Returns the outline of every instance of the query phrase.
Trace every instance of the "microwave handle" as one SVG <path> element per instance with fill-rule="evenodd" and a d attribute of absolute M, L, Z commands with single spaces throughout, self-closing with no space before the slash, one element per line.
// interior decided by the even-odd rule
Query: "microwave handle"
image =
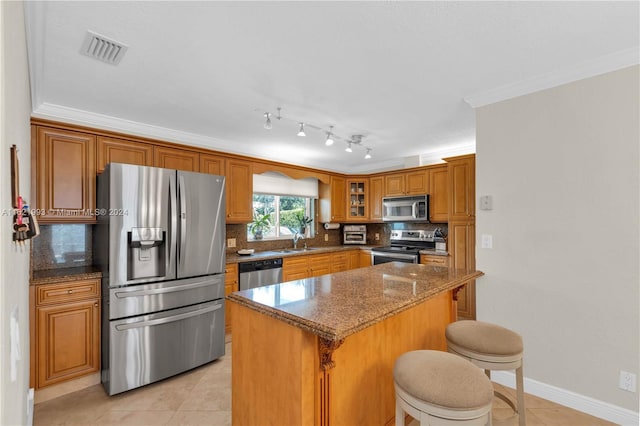
<path fill-rule="evenodd" d="M 413 202 L 415 203 L 412 203 L 412 217 L 415 219 L 417 219 L 417 202 Z"/>

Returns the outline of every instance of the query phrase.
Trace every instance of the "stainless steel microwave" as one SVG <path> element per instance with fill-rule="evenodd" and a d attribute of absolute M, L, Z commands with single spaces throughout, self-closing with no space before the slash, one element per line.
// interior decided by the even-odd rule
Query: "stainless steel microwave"
<path fill-rule="evenodd" d="M 385 197 L 383 199 L 383 221 L 394 222 L 400 221 L 404 222 L 409 221 L 413 221 L 428 222 L 429 194 L 424 195 Z"/>

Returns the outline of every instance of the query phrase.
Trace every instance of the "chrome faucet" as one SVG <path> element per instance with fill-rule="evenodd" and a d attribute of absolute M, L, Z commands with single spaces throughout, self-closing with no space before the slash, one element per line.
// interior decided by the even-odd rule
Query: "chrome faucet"
<path fill-rule="evenodd" d="M 304 235 L 297 232 L 296 232 L 293 237 L 293 248 L 296 249 L 297 249 L 297 244 L 300 239 L 304 239 L 305 238 Z M 306 241 L 305 243 L 305 249 L 306 247 Z"/>

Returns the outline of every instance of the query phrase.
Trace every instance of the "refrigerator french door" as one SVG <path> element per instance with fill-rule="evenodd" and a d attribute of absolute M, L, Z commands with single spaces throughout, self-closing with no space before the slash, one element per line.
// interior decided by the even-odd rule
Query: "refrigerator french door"
<path fill-rule="evenodd" d="M 111 163 L 98 178 L 98 223 L 95 228 L 94 243 L 94 256 L 103 271 L 102 286 L 103 306 L 102 313 L 102 382 L 107 392 L 112 395 L 166 378 L 216 359 L 224 354 L 225 177 L 150 167 Z"/>

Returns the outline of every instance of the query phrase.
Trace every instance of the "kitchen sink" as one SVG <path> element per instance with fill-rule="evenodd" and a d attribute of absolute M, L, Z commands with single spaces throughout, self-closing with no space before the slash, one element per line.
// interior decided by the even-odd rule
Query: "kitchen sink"
<path fill-rule="evenodd" d="M 316 248 L 295 248 L 290 249 L 285 249 L 275 250 L 276 252 L 281 253 L 287 253 L 304 252 L 309 251 L 316 250 Z"/>

